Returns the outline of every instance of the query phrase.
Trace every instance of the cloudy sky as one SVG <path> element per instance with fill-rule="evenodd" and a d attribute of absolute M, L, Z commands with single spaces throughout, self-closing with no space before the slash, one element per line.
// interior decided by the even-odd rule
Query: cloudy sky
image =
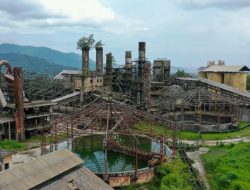
<path fill-rule="evenodd" d="M 139 41 L 143 41 L 147 42 L 147 56 L 149 60 L 160 58 L 167 58 L 171 60 L 173 65 L 178 66 L 194 68 L 205 64 L 209 60 L 225 60 L 227 64 L 235 64 L 239 65 L 244 64 L 250 66 L 250 0 L 140 0 L 27 0 L 0 0 L 0 43 L 14 43 L 24 45 L 45 46 L 66 52 L 73 52 L 80 53 L 76 48 L 76 43 L 79 38 L 93 33 L 96 40 L 102 40 L 105 44 L 105 53 L 112 52 L 119 63 L 124 63 L 124 51 L 129 50 L 133 51 L 132 55 L 135 59 L 138 55 L 137 50 Z M 94 51 L 91 51 L 91 57 L 95 58 Z"/>

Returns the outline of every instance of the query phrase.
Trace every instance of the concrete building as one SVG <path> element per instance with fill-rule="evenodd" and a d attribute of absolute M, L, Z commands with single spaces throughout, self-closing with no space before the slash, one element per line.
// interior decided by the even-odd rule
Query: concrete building
<path fill-rule="evenodd" d="M 55 79 L 64 80 L 68 82 L 74 83 L 74 86 L 75 90 L 80 90 L 82 85 L 82 71 L 78 70 L 65 70 L 55 76 Z M 103 86 L 103 76 L 102 74 L 98 74 L 95 72 L 90 72 L 90 75 L 85 79 L 84 84 L 84 91 L 86 92 L 95 91 L 101 89 Z"/>
<path fill-rule="evenodd" d="M 215 62 L 210 62 L 208 63 L 208 67 L 204 68 L 199 71 L 199 76 L 203 78 L 211 80 L 217 82 L 227 85 L 231 86 L 238 89 L 242 91 L 246 90 L 246 83 L 247 75 L 250 70 L 247 66 L 228 66 L 223 64 L 225 63 L 221 61 L 220 60 L 218 64 L 213 63 Z"/>
<path fill-rule="evenodd" d="M 166 80 L 170 77 L 170 70 L 171 64 L 170 60 L 164 59 L 157 59 L 159 60 L 154 60 L 153 69 L 153 75 L 154 81 L 161 82 L 165 81 Z"/>
<path fill-rule="evenodd" d="M 57 103 L 50 101 L 42 100 L 38 101 L 25 102 L 24 105 L 24 128 L 25 136 L 28 137 L 32 135 L 32 134 L 36 134 L 38 130 L 48 127 L 51 124 L 52 118 L 54 115 L 52 107 L 56 105 Z M 14 114 L 16 109 L 16 108 L 15 104 L 6 104 L 8 105 L 5 107 L 5 111 L 0 112 L 0 139 L 15 139 L 16 137 L 16 119 Z"/>
<path fill-rule="evenodd" d="M 1 150 L 0 153 L 0 172 L 8 169 L 12 167 L 12 154 L 13 154 L 15 153 L 11 151 L 7 151 Z"/>

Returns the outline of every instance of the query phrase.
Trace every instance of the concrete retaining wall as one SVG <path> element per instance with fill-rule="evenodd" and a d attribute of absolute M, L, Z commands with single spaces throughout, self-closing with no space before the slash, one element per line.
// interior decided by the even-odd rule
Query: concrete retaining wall
<path fill-rule="evenodd" d="M 115 187 L 127 186 L 133 183 L 136 184 L 141 184 L 150 182 L 153 179 L 154 175 L 154 169 L 152 168 L 150 168 L 139 172 L 136 180 L 133 180 L 134 175 L 132 174 L 116 174 L 118 175 L 113 174 L 113 176 L 110 176 L 108 181 L 110 186 Z"/>

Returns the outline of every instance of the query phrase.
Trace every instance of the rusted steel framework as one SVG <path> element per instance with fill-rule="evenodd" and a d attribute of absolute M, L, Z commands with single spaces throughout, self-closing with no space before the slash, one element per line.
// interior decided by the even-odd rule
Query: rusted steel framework
<path fill-rule="evenodd" d="M 25 71 L 22 71 L 23 90 L 24 92 L 25 98 L 27 98 L 27 101 L 40 100 L 50 100 L 69 94 L 73 92 L 73 88 L 72 84 L 69 83 L 61 80 L 56 80 L 47 76 L 42 74 L 38 74 Z M 2 74 L 3 76 L 1 80 L 0 79 L 1 84 L 0 84 L 2 91 L 6 94 L 8 103 L 13 103 L 15 99 L 14 88 L 14 75 L 12 74 Z"/>
<path fill-rule="evenodd" d="M 137 148 L 128 149 L 114 142 L 113 135 L 116 134 L 121 134 L 128 135 L 131 139 L 132 142 L 135 142 L 135 148 L 139 142 L 131 128 L 134 124 L 140 121 L 154 122 L 158 122 L 162 124 L 166 127 L 175 130 L 175 127 L 178 127 L 174 122 L 163 117 L 157 116 L 141 110 L 139 110 L 134 107 L 113 101 L 111 98 L 100 98 L 94 102 L 96 103 L 91 103 L 87 106 L 81 111 L 70 114 L 59 118 L 55 118 L 51 127 L 50 151 L 57 150 L 57 143 L 61 141 L 65 136 L 72 144 L 72 148 L 77 143 L 80 137 L 91 134 L 104 134 L 105 136 L 104 144 L 105 150 L 105 160 L 107 161 L 106 155 L 107 150 L 111 149 L 115 151 L 125 151 L 127 154 L 135 156 L 135 163 L 138 157 L 147 157 L 147 153 L 142 153 L 142 151 L 138 151 Z M 159 154 L 159 158 L 163 158 L 164 150 L 163 152 L 162 148 Z M 46 147 L 41 147 L 42 153 L 45 153 Z M 107 174 L 107 165 L 105 165 L 105 173 L 104 178 Z M 138 167 L 137 165 L 135 168 L 135 175 L 136 175 Z M 173 136 L 172 142 L 175 142 L 176 137 Z M 46 145 L 46 143 L 41 143 L 41 145 Z M 174 149 L 177 146 L 173 145 Z M 40 138 L 43 140 L 46 138 Z M 163 139 L 161 141 L 163 144 Z M 172 151 L 175 153 L 175 150 Z"/>
<path fill-rule="evenodd" d="M 30 100 L 50 100 L 69 94 L 73 92 L 73 88 L 72 84 L 69 83 L 61 80 L 57 80 L 49 77 L 45 75 L 33 73 L 25 71 L 23 75 L 24 77 L 24 90 L 26 97 Z"/>
<path fill-rule="evenodd" d="M 177 112 L 181 114 L 181 119 L 178 118 L 179 121 L 183 126 L 184 114 L 187 111 L 193 111 L 197 114 L 197 118 L 200 124 L 200 125 L 205 124 L 210 124 L 209 121 L 202 120 L 204 114 L 209 114 L 217 117 L 217 125 L 221 125 L 221 119 L 224 117 L 230 118 L 230 123 L 235 124 L 239 123 L 240 120 L 244 111 L 248 105 L 248 104 L 244 99 L 238 98 L 234 96 L 229 94 L 225 94 L 220 91 L 215 91 L 207 88 L 201 87 L 197 87 L 193 89 L 188 90 L 184 90 L 181 86 L 175 85 L 167 87 L 158 91 L 158 95 L 154 98 L 153 103 L 159 110 L 162 113 L 166 113 L 170 112 L 174 113 Z"/>

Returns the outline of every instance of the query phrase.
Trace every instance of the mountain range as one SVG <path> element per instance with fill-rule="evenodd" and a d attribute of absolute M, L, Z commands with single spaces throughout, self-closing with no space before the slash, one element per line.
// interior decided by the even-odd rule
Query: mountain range
<path fill-rule="evenodd" d="M 72 53 L 66 53 L 46 47 L 23 46 L 14 44 L 9 44 L 5 43 L 0 45 L 0 60 L 6 60 L 10 62 L 12 67 L 21 67 L 25 70 L 38 73 L 47 74 L 50 76 L 54 76 L 63 70 L 75 70 L 81 68 L 81 61 L 82 59 L 80 54 Z M 192 73 L 193 71 L 185 68 L 179 67 L 171 66 L 171 72 L 172 74 L 179 70 L 183 70 L 186 72 Z M 95 70 L 95 62 L 90 58 L 90 70 Z"/>
<path fill-rule="evenodd" d="M 49 48 L 45 47 L 23 46 L 12 44 L 0 44 L 0 60 L 6 59 L 10 62 L 12 67 L 21 67 L 26 70 L 39 73 L 48 74 L 51 76 L 57 74 L 63 70 L 73 70 L 81 68 L 81 55 L 74 53 L 66 53 L 62 52 Z M 90 69 L 93 70 L 95 69 L 95 62 L 90 59 Z"/>

